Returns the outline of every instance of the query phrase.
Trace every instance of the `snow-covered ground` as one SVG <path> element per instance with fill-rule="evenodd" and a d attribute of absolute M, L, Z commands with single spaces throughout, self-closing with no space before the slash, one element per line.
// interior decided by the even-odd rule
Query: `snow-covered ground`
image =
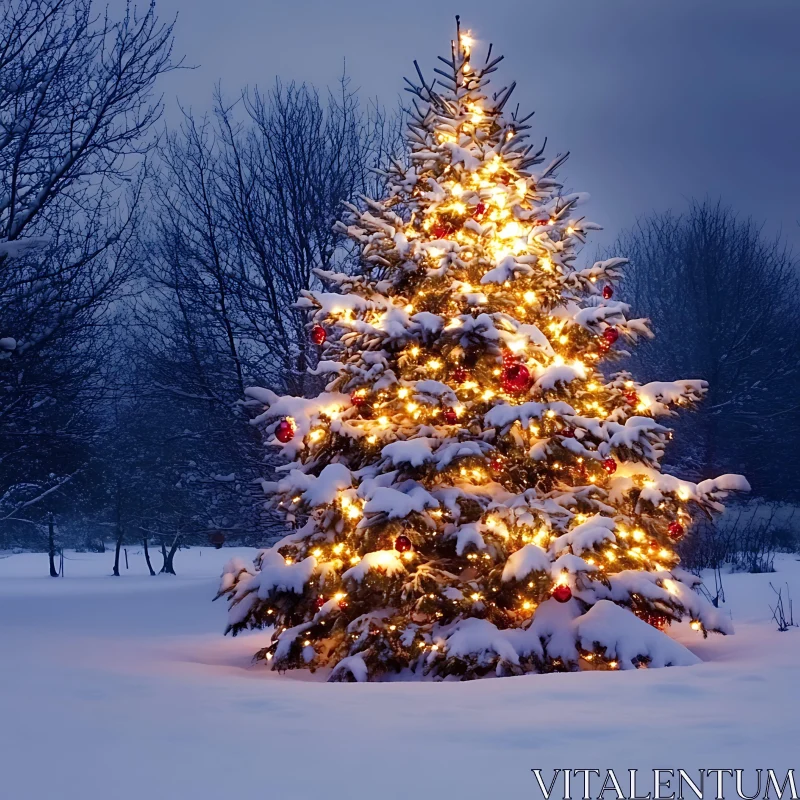
<path fill-rule="evenodd" d="M 245 797 L 350 800 L 421 797 L 456 798 L 542 797 L 530 769 L 579 768 L 616 769 L 699 768 L 799 768 L 797 749 L 800 732 L 800 628 L 779 634 L 771 620 L 769 583 L 790 585 L 800 617 L 800 560 L 779 556 L 776 575 L 727 575 L 725 586 L 736 635 L 703 639 L 685 627 L 671 632 L 705 661 L 694 667 L 520 677 L 461 683 L 329 684 L 306 674 L 277 675 L 249 664 L 260 636 L 222 638 L 226 606 L 210 603 L 222 564 L 233 555 L 253 557 L 248 549 L 198 549 L 177 554 L 177 576 L 147 576 L 141 553 L 129 550 L 130 569 L 117 579 L 109 576 L 113 554 L 67 554 L 65 579 L 47 578 L 47 557 L 40 554 L 0 555 L 0 797 L 33 800 L 122 800 Z"/>

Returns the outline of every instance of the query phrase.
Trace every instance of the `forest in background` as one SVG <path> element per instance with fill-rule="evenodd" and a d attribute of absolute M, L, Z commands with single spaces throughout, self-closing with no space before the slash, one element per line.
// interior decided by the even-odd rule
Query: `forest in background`
<path fill-rule="evenodd" d="M 403 158 L 402 111 L 387 110 L 358 96 L 343 76 L 331 91 L 280 81 L 229 96 L 214 89 L 212 113 L 200 116 L 183 111 L 179 125 L 165 127 L 159 95 L 159 77 L 183 65 L 174 52 L 174 23 L 160 20 L 154 4 L 114 20 L 90 0 L 8 0 L 0 28 L 0 548 L 102 547 L 106 541 L 162 547 L 167 572 L 177 548 L 222 532 L 228 542 L 261 546 L 277 534 L 274 521 L 262 506 L 261 484 L 275 468 L 250 419 L 244 389 L 251 384 L 300 395 L 320 388 L 306 370 L 315 363 L 318 348 L 309 340 L 305 316 L 292 306 L 302 289 L 320 283 L 314 269 L 350 272 L 358 268 L 345 236 L 333 226 L 345 202 L 383 193 L 379 167 L 388 157 Z M 643 380 L 702 377 L 711 389 L 700 411 L 675 421 L 675 438 L 664 462 L 692 479 L 728 471 L 746 474 L 759 500 L 798 502 L 800 419 L 798 264 L 781 241 L 763 236 L 760 225 L 697 190 L 700 198 L 673 212 L 652 212 L 621 233 L 612 252 L 632 259 L 618 296 L 652 319 L 656 337 L 624 365 Z M 750 538 L 758 531 L 760 546 L 793 548 L 791 524 L 763 516 L 744 525 Z M 696 563 L 711 563 L 744 546 L 729 530 L 695 539 Z"/>

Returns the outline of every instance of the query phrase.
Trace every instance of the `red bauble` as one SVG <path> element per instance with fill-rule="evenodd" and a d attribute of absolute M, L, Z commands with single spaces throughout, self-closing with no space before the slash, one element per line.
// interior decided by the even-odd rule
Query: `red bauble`
<path fill-rule="evenodd" d="M 617 465 L 616 461 L 612 458 L 607 458 L 601 462 L 603 469 L 610 475 L 614 473 L 617 469 Z"/>
<path fill-rule="evenodd" d="M 496 473 L 502 472 L 505 466 L 505 462 L 503 458 L 499 455 L 493 457 L 490 461 L 489 465 L 491 470 Z"/>
<path fill-rule="evenodd" d="M 362 391 L 358 391 L 351 394 L 350 399 L 353 406 L 359 408 L 365 405 L 366 401 L 366 396 Z"/>
<path fill-rule="evenodd" d="M 451 425 L 456 423 L 458 418 L 455 409 L 446 406 L 443 410 L 443 417 L 446 423 Z"/>
<path fill-rule="evenodd" d="M 410 538 L 404 535 L 400 535 L 395 539 L 394 546 L 395 550 L 401 553 L 403 553 L 411 550 L 412 544 Z"/>
<path fill-rule="evenodd" d="M 619 337 L 619 333 L 615 327 L 609 327 L 604 330 L 603 334 L 603 338 L 609 345 L 613 344 L 617 341 Z"/>
<path fill-rule="evenodd" d="M 341 610 L 345 610 L 349 607 L 349 603 L 347 599 L 348 598 L 343 598 L 338 601 L 338 605 Z"/>
<path fill-rule="evenodd" d="M 608 299 L 612 299 L 614 292 L 613 287 L 609 285 L 605 285 L 602 290 L 602 294 L 603 298 Z"/>
<path fill-rule="evenodd" d="M 635 391 L 627 392 L 623 395 L 626 403 L 630 405 L 635 405 L 638 401 L 638 396 Z"/>
<path fill-rule="evenodd" d="M 434 226 L 432 230 L 434 235 L 437 239 L 442 239 L 446 238 L 451 231 L 449 226 L 439 223 Z"/>
<path fill-rule="evenodd" d="M 558 603 L 566 603 L 571 599 L 572 595 L 571 588 L 567 585 L 557 585 L 552 592 L 552 596 Z"/>
<path fill-rule="evenodd" d="M 501 184 L 505 185 L 509 185 L 512 179 L 511 175 L 507 173 L 503 173 L 497 179 Z"/>
<path fill-rule="evenodd" d="M 327 333 L 324 327 L 318 324 L 313 326 L 311 330 L 311 339 L 314 344 L 318 345 L 322 345 L 326 341 L 327 337 Z"/>
<path fill-rule="evenodd" d="M 569 438 L 575 438 L 575 430 L 569 427 L 567 427 L 559 432 L 562 437 Z"/>
<path fill-rule="evenodd" d="M 679 521 L 674 521 L 669 524 L 668 529 L 668 534 L 671 539 L 675 540 L 679 540 L 683 536 L 684 532 L 684 528 Z"/>
<path fill-rule="evenodd" d="M 527 390 L 530 384 L 530 373 L 527 367 L 522 364 L 511 364 L 504 368 L 501 375 L 501 381 L 504 390 L 509 393 L 519 393 Z"/>
<path fill-rule="evenodd" d="M 325 605 L 326 601 L 324 597 L 322 596 L 318 596 L 315 600 L 314 604 L 316 609 L 319 610 Z"/>
<path fill-rule="evenodd" d="M 276 438 L 282 443 L 287 443 L 293 439 L 295 434 L 295 429 L 293 424 L 287 419 L 283 419 L 278 425 L 275 432 Z"/>
<path fill-rule="evenodd" d="M 467 378 L 467 370 L 461 366 L 457 366 L 453 371 L 452 376 L 453 380 L 458 383 L 463 383 Z"/>
<path fill-rule="evenodd" d="M 547 226 L 550 222 L 549 218 L 542 218 L 544 219 L 539 219 L 535 220 L 534 225 L 540 227 Z"/>
<path fill-rule="evenodd" d="M 483 202 L 479 202 L 476 206 L 473 215 L 473 217 L 477 219 L 482 218 L 486 211 L 486 206 Z"/>

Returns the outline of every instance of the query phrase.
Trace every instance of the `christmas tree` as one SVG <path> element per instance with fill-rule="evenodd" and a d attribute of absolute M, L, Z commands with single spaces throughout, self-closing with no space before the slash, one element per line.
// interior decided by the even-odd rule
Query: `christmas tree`
<path fill-rule="evenodd" d="M 657 421 L 695 405 L 707 390 L 702 379 L 640 384 L 629 373 L 610 370 L 639 338 L 652 336 L 645 319 L 633 318 L 614 292 L 626 260 L 616 257 L 581 269 L 575 262 L 588 232 L 597 228 L 577 211 L 583 196 L 564 192 L 556 176 L 564 155 L 545 165 L 542 151 L 527 143 L 530 117 L 506 112 L 514 85 L 489 93 L 489 78 L 502 58 L 488 52 L 481 66 L 472 59 L 470 38 L 459 31 L 435 83 L 408 81 L 412 96 L 405 159 L 386 166 L 386 196 L 350 206 L 340 229 L 359 247 L 361 268 L 355 275 L 317 271 L 325 291 L 305 291 L 298 305 L 309 313 L 309 336 L 322 350 L 314 374 L 328 377 L 327 389 L 314 399 L 278 395 L 267 389 L 248 390 L 260 413 L 254 421 L 289 460 L 279 481 L 264 484 L 271 503 L 295 529 L 271 548 L 259 552 L 252 566 L 236 558 L 225 567 L 219 594 L 230 601 L 228 632 L 270 627 L 270 642 L 255 655 L 277 669 L 331 667 L 331 680 L 374 680 L 393 672 L 440 678 L 694 663 L 696 657 L 662 631 L 669 623 L 687 618 L 698 632 L 731 632 L 730 621 L 695 591 L 699 579 L 678 568 L 677 543 L 690 527 L 692 513 L 720 511 L 725 492 L 749 489 L 743 477 L 730 475 L 695 483 L 659 471 L 670 430 Z"/>

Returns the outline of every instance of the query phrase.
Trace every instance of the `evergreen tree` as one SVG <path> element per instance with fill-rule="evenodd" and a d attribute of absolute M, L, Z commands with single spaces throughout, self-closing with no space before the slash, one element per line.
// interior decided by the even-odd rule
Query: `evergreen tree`
<path fill-rule="evenodd" d="M 625 348 L 651 332 L 613 293 L 626 261 L 615 257 L 582 269 L 574 263 L 589 231 L 598 228 L 577 211 L 582 195 L 565 193 L 555 174 L 565 155 L 544 166 L 543 152 L 526 143 L 529 117 L 505 113 L 514 85 L 491 94 L 486 89 L 500 57 L 475 65 L 468 36 L 459 34 L 436 84 L 412 84 L 407 161 L 387 167 L 387 196 L 351 207 L 342 228 L 360 249 L 362 270 L 355 276 L 317 270 L 320 280 L 335 291 L 305 291 L 298 305 L 308 311 L 310 338 L 323 349 L 316 373 L 329 377 L 325 392 L 311 399 L 277 395 L 266 388 L 248 391 L 266 435 L 290 460 L 280 481 L 265 485 L 272 503 L 297 530 L 257 556 L 253 567 L 235 559 L 224 570 L 219 594 L 230 598 L 228 631 L 274 626 L 270 643 L 256 655 L 278 669 L 330 666 L 333 680 L 367 680 L 401 670 L 437 677 L 692 663 L 696 657 L 661 631 L 669 623 L 686 618 L 699 631 L 731 632 L 729 620 L 692 590 L 699 580 L 679 569 L 675 546 L 690 526 L 692 513 L 719 511 L 726 491 L 749 489 L 744 477 L 729 475 L 695 484 L 661 472 L 659 466 L 670 431 L 656 420 L 697 404 L 707 390 L 702 379 L 639 384 L 630 374 L 605 370 L 628 354 Z"/>

